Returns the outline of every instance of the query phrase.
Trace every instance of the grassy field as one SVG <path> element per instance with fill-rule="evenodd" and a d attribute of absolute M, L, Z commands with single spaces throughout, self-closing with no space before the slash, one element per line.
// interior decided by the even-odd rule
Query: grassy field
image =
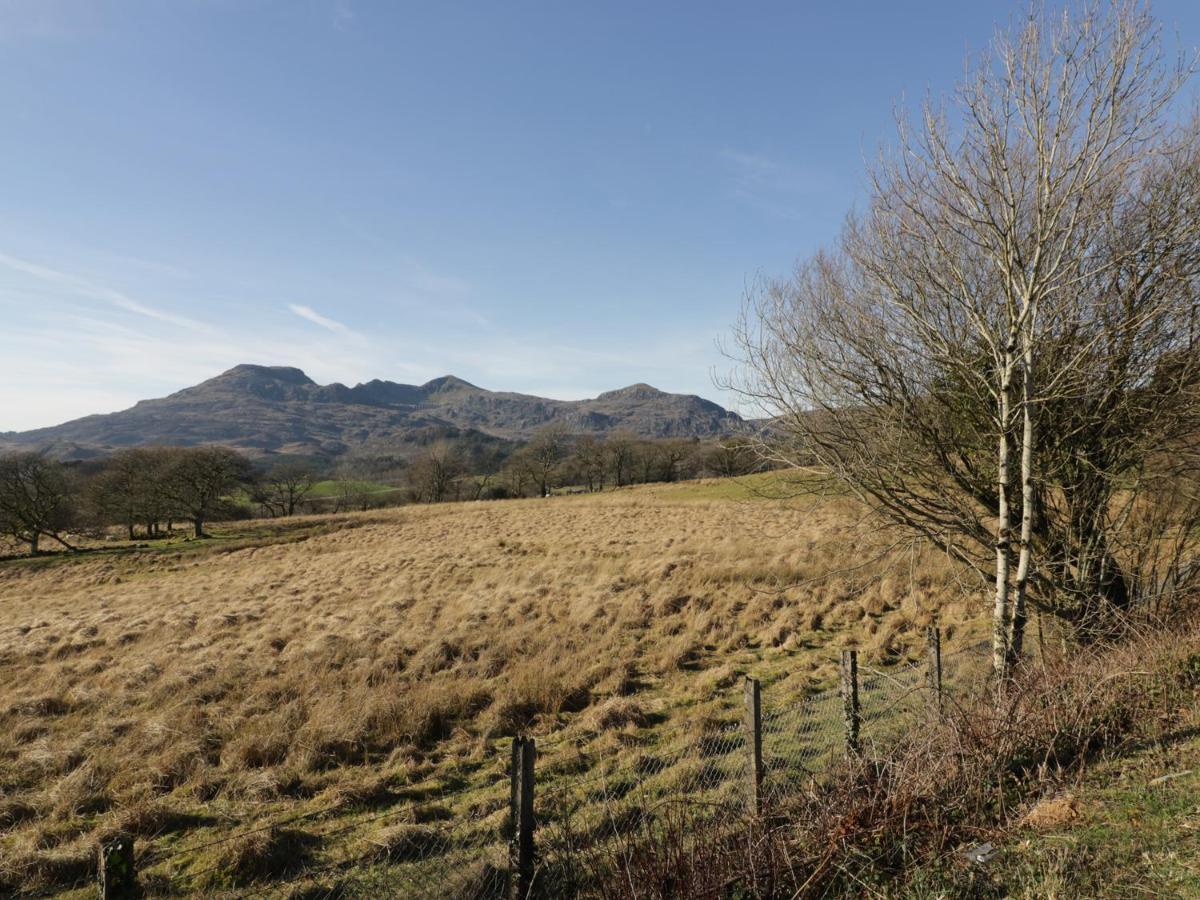
<path fill-rule="evenodd" d="M 320 808 L 322 830 L 371 808 L 450 790 L 483 819 L 499 811 L 473 794 L 511 735 L 525 731 L 549 738 L 541 765 L 545 773 L 579 771 L 579 758 L 645 754 L 666 737 L 736 719 L 741 674 L 754 674 L 777 703 L 802 698 L 833 683 L 838 649 L 853 642 L 875 666 L 894 665 L 920 653 L 922 627 L 939 617 L 950 649 L 978 639 L 985 628 L 983 598 L 966 596 L 951 565 L 934 553 L 895 540 L 847 498 L 810 496 L 784 501 L 762 480 L 692 482 L 551 499 L 413 507 L 347 515 L 237 524 L 208 541 L 0 563 L 0 869 L 13 885 L 64 884 L 87 874 L 97 838 L 122 828 L 163 850 L 197 846 L 232 830 Z M 257 876 L 220 846 L 177 857 L 171 871 L 196 888 L 214 889 Z"/>
<path fill-rule="evenodd" d="M 1067 783 L 1027 804 L 1011 829 L 987 836 L 1001 849 L 986 865 L 970 864 L 957 855 L 913 872 L 901 896 L 913 900 L 944 900 L 948 898 L 1048 898 L 1054 900 L 1089 897 L 1129 900 L 1136 898 L 1200 898 L 1200 747 L 1194 709 L 1188 726 L 1175 732 L 1179 739 L 1130 750 L 1080 772 Z"/>
<path fill-rule="evenodd" d="M 315 482 L 306 497 L 314 499 L 332 498 L 338 496 L 345 486 L 352 493 L 359 494 L 392 493 L 398 488 L 394 485 L 365 481 L 355 481 L 345 485 L 335 480 L 323 480 Z"/>
<path fill-rule="evenodd" d="M 996 880 L 1029 885 L 1029 895 L 1053 896 L 1158 897 L 1200 897 L 1200 774 L 1195 767 L 1200 759 L 1200 741 L 1194 738 L 1167 748 L 1152 748 L 1105 764 L 1074 787 L 1031 807 L 1005 858 L 997 865 Z"/>

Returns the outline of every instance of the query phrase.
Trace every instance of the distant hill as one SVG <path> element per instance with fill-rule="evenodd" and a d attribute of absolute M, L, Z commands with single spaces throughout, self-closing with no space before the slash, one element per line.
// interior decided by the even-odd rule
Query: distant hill
<path fill-rule="evenodd" d="M 643 437 L 712 437 L 736 431 L 742 424 L 740 416 L 695 395 L 668 394 L 643 383 L 604 393 L 591 400 L 564 401 L 480 388 L 454 376 L 444 376 L 419 386 L 376 380 L 350 387 L 341 384 L 319 385 L 298 368 L 246 364 L 164 398 L 145 400 L 121 412 L 88 416 L 55 426 L 24 432 L 0 433 L 0 446 L 47 449 L 61 458 L 84 458 L 131 446 L 159 444 L 223 444 L 254 454 L 278 452 L 333 457 L 352 451 L 390 453 L 443 432 L 473 432 L 507 440 L 523 440 L 545 425 L 558 422 L 574 433 L 599 435 L 625 428 Z"/>

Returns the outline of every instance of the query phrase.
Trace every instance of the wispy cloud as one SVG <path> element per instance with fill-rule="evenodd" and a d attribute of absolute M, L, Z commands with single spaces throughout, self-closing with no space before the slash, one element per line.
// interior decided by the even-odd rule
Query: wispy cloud
<path fill-rule="evenodd" d="M 183 328 L 194 330 L 207 330 L 208 326 L 199 321 L 155 308 L 139 301 L 122 292 L 93 282 L 81 277 L 23 259 L 0 253 L 0 265 L 77 296 L 107 302 L 125 311 Z"/>
<path fill-rule="evenodd" d="M 100 259 L 117 267 L 134 270 L 138 272 L 152 276 L 167 276 L 174 279 L 190 279 L 195 276 L 192 272 L 176 265 L 158 260 L 148 259 L 137 256 L 93 250 L 93 254 Z"/>
<path fill-rule="evenodd" d="M 352 335 L 356 333 L 343 323 L 320 314 L 309 306 L 297 304 L 288 304 L 288 309 L 294 314 L 310 322 L 339 335 Z"/>
<path fill-rule="evenodd" d="M 804 201 L 810 197 L 828 191 L 831 186 L 829 175 L 808 170 L 760 153 L 726 149 L 719 154 L 719 158 L 730 180 L 732 196 L 764 212 L 784 218 L 801 219 L 805 217 Z"/>

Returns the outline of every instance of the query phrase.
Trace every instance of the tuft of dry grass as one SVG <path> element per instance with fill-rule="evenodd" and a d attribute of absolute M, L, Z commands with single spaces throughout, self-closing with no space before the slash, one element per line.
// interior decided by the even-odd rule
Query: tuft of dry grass
<path fill-rule="evenodd" d="M 641 705 L 635 701 L 625 697 L 615 697 L 593 708 L 587 719 L 588 726 L 600 732 L 626 728 L 631 726 L 637 728 L 645 726 L 647 722 L 647 715 Z"/>
<path fill-rule="evenodd" d="M 849 640 L 899 658 L 919 653 L 921 629 L 936 617 L 963 641 L 975 634 L 983 604 L 962 596 L 956 571 L 938 554 L 890 546 L 891 538 L 846 497 L 781 501 L 710 498 L 703 484 L 615 492 L 598 496 L 439 506 L 295 520 L 272 542 L 266 533 L 205 545 L 0 564 L 0 867 L 33 866 L 35 883 L 52 883 L 61 846 L 39 848 L 35 834 L 49 822 L 71 824 L 82 847 L 146 810 L 145 835 L 210 835 L 214 817 L 225 829 L 328 804 L 329 816 L 465 781 L 501 738 L 520 732 L 562 733 L 606 751 L 625 752 L 624 734 L 645 741 L 685 716 L 719 712 L 742 673 L 753 673 L 771 684 L 776 697 L 803 696 L 836 677 L 836 649 Z M 273 872 L 273 845 L 257 840 L 229 865 L 260 878 Z"/>
<path fill-rule="evenodd" d="M 420 860 L 441 844 L 441 835 L 434 826 L 419 824 L 400 824 L 380 829 L 369 838 L 370 850 L 369 858 L 396 862 Z"/>
<path fill-rule="evenodd" d="M 311 858 L 317 839 L 301 829 L 269 827 L 238 836 L 219 846 L 211 882 L 214 886 L 227 883 L 240 886 L 283 877 L 302 871 Z"/>

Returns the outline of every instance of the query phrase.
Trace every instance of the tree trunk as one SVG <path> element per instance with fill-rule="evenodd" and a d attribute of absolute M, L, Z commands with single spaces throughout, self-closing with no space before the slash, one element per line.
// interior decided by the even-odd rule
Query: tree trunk
<path fill-rule="evenodd" d="M 39 541 L 40 535 L 35 532 L 29 537 L 30 553 L 32 555 L 37 555 L 39 552 Z"/>
<path fill-rule="evenodd" d="M 1011 549 L 1011 512 L 1009 500 L 1010 465 L 1009 426 L 1011 414 L 1011 389 L 1013 362 L 1011 342 L 1005 353 L 1001 371 L 997 471 L 997 504 L 995 593 L 993 603 L 993 669 L 1001 679 L 1006 675 L 1008 662 L 1009 580 Z"/>
<path fill-rule="evenodd" d="M 204 530 L 203 531 L 204 523 L 203 517 L 193 517 L 194 535 L 197 538 L 201 538 L 205 537 Z"/>
<path fill-rule="evenodd" d="M 130 522 L 128 524 L 128 540 L 131 542 L 135 540 L 135 528 L 134 523 Z"/>
<path fill-rule="evenodd" d="M 1031 561 L 1034 506 L 1033 448 L 1035 441 L 1035 430 L 1032 406 L 1034 389 L 1032 368 L 1033 358 L 1031 337 L 1028 333 L 1023 335 L 1022 386 L 1022 441 L 1020 471 L 1022 505 L 1021 518 L 1020 547 L 1010 628 L 1008 638 L 1008 661 L 1009 667 L 1016 663 L 1022 651 L 1024 632 L 1027 617 L 1026 598 Z"/>

